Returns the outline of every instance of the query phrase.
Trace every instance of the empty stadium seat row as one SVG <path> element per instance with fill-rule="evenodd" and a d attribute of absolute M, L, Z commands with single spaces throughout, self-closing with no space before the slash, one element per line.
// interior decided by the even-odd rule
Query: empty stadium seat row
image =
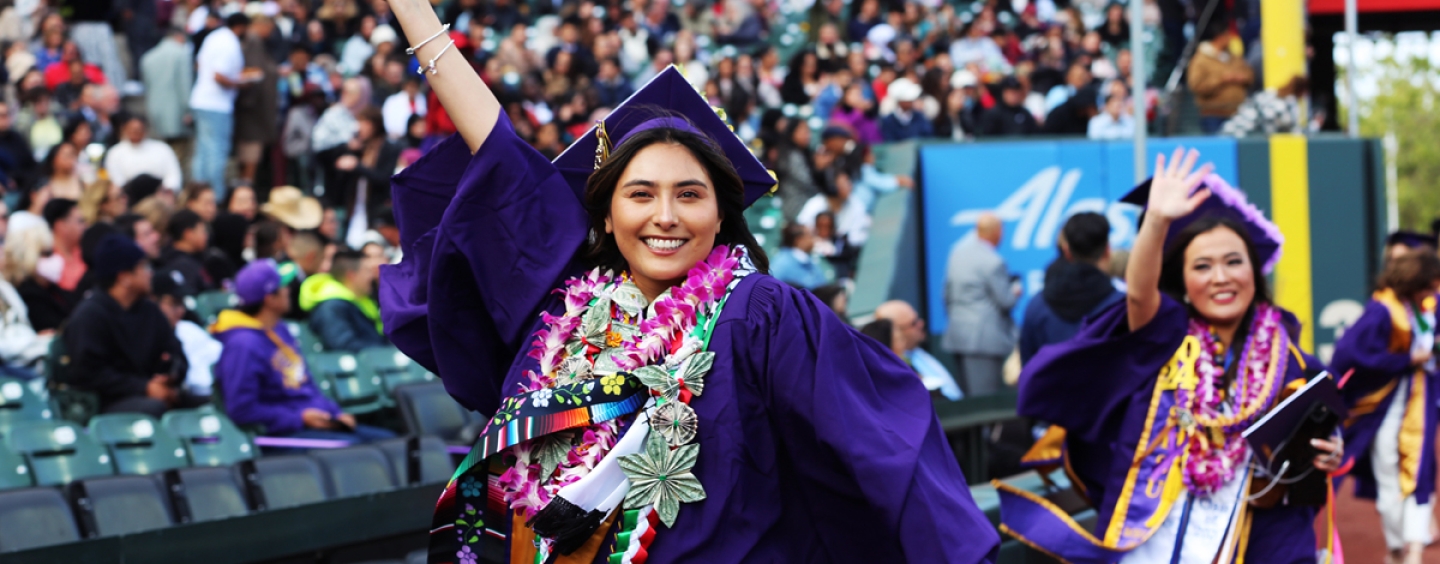
<path fill-rule="evenodd" d="M 243 516 L 255 511 L 279 509 L 340 498 L 383 492 L 410 484 L 440 484 L 449 478 L 455 467 L 444 443 L 435 437 L 393 439 L 370 446 L 359 446 L 294 455 L 245 460 L 231 467 L 176 468 L 156 475 L 95 477 L 78 480 L 65 487 L 37 487 L 0 491 L 0 552 L 22 550 L 98 537 L 129 534 L 185 523 L 207 521 Z"/>

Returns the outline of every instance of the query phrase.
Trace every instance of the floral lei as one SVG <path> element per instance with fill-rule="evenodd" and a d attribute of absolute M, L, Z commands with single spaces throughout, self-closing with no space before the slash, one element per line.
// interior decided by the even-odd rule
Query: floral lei
<path fill-rule="evenodd" d="M 1285 346 L 1280 310 L 1272 305 L 1262 303 L 1257 305 L 1251 335 L 1241 358 L 1236 380 L 1227 392 L 1218 388 L 1225 371 L 1223 363 L 1217 364 L 1215 359 L 1222 355 L 1223 345 L 1216 338 L 1209 325 L 1202 320 L 1191 318 L 1186 334 L 1197 338 L 1201 343 L 1193 387 L 1182 385 L 1176 390 L 1176 415 L 1180 429 L 1180 453 L 1184 455 L 1184 483 L 1191 492 L 1198 495 L 1209 495 L 1231 480 L 1248 456 L 1248 446 L 1240 433 L 1269 406 L 1279 389 L 1274 384 L 1278 355 Z"/>
<path fill-rule="evenodd" d="M 714 353 L 704 352 L 708 335 L 702 326 L 715 316 L 746 255 L 743 247 L 718 246 L 689 272 L 683 283 L 666 291 L 647 307 L 644 296 L 627 275 L 594 269 L 581 278 L 573 278 L 555 292 L 564 296 L 565 312 L 561 315 L 541 314 L 545 327 L 535 333 L 529 356 L 539 361 L 539 369 L 526 372 L 521 388 L 539 408 L 551 401 L 580 404 L 557 387 L 588 382 L 578 389 L 587 394 L 597 384 L 618 393 L 627 372 L 649 387 L 660 408 L 650 411 L 651 426 L 664 439 L 656 450 L 646 443 L 646 455 L 632 455 L 620 459 L 632 484 L 626 507 L 650 501 L 667 525 L 672 522 L 680 501 L 697 501 L 705 495 L 687 468 L 673 468 L 676 458 L 693 466 L 698 445 L 686 445 L 696 437 L 696 416 L 687 402 L 703 392 L 703 376 L 713 362 Z M 560 489 L 587 476 L 617 443 L 622 425 L 619 419 L 540 437 L 509 448 L 515 462 L 499 477 L 498 485 L 506 504 L 530 519 L 553 500 Z M 636 476 L 632 469 L 662 467 L 657 480 Z M 664 453 L 664 442 L 675 451 Z"/>

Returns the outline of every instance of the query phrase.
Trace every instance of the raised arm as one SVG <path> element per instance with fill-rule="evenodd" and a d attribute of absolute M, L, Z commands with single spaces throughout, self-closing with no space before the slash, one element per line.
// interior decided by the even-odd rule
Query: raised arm
<path fill-rule="evenodd" d="M 1159 287 L 1165 240 L 1172 222 L 1193 212 L 1211 194 L 1208 188 L 1190 193 L 1213 168 L 1208 163 L 1192 173 L 1199 153 L 1191 149 L 1186 155 L 1183 148 L 1177 148 L 1168 165 L 1163 154 L 1158 156 L 1143 221 L 1136 238 L 1126 270 L 1127 296 L 1127 319 L 1131 331 L 1137 331 L 1152 321 L 1160 308 L 1161 299 Z"/>
<path fill-rule="evenodd" d="M 472 153 L 476 151 L 488 137 L 502 111 L 500 104 L 488 87 L 456 48 L 444 49 L 450 42 L 448 37 L 441 36 L 424 45 L 415 52 L 423 70 L 432 58 L 437 56 L 434 74 L 426 74 L 426 78 Z M 443 27 L 428 0 L 388 0 L 394 14 L 403 29 L 405 37 L 418 43 L 437 34 Z"/>

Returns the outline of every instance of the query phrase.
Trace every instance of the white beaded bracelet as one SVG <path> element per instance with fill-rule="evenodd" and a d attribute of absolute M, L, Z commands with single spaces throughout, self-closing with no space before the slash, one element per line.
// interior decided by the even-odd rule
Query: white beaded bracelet
<path fill-rule="evenodd" d="M 428 62 L 427 66 L 423 68 L 417 69 L 417 74 L 423 75 L 428 74 L 433 75 L 437 74 L 436 63 L 439 58 L 448 50 L 455 45 L 455 41 L 452 39 L 432 58 Z"/>
<path fill-rule="evenodd" d="M 444 24 L 441 29 L 437 33 L 415 45 L 405 50 L 407 55 L 414 55 L 416 51 L 433 40 L 446 34 L 450 28 L 450 24 Z"/>

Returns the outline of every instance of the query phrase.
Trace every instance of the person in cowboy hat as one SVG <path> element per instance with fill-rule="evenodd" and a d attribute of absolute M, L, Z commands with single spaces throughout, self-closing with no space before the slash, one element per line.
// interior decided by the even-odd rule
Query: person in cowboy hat
<path fill-rule="evenodd" d="M 744 220 L 745 208 L 772 190 L 776 180 L 674 66 L 668 67 L 551 162 L 519 137 L 489 88 L 448 40 L 426 0 L 391 0 L 391 6 L 433 88 L 459 130 L 390 182 L 404 260 L 382 268 L 380 299 L 385 332 L 400 350 L 437 375 L 462 405 L 486 415 L 488 426 L 438 502 L 430 554 L 467 561 L 496 549 L 511 562 L 547 561 L 559 554 L 574 562 L 940 561 L 964 564 L 994 561 L 1000 537 L 973 500 L 923 384 L 895 353 L 857 332 L 812 296 L 767 275 L 769 261 Z"/>

